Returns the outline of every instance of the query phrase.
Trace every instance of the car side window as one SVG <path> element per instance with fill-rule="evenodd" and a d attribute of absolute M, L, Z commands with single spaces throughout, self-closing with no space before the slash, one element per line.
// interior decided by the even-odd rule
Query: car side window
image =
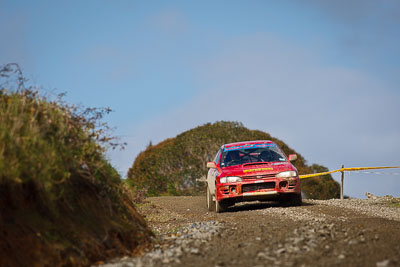
<path fill-rule="evenodd" d="M 220 148 L 216 155 L 214 159 L 214 161 L 217 165 L 218 163 L 218 159 L 219 161 L 220 155 L 222 150 Z"/>

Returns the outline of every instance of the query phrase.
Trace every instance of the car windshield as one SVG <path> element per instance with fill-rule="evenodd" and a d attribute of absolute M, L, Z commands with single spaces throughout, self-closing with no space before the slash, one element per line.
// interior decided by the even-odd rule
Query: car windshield
<path fill-rule="evenodd" d="M 221 159 L 221 167 L 225 167 L 239 165 L 246 163 L 265 162 L 278 162 L 287 161 L 287 160 L 283 152 L 274 144 L 267 143 L 269 144 L 259 144 L 251 145 L 237 146 L 225 148 L 222 154 Z"/>

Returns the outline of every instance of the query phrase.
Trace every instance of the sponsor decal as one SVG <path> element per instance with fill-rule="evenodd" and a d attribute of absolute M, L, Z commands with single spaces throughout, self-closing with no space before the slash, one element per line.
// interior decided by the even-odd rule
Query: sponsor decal
<path fill-rule="evenodd" d="M 255 148 L 272 147 L 276 147 L 276 145 L 272 143 L 263 143 L 261 144 L 248 144 L 237 146 L 228 147 L 224 149 L 224 152 L 236 150 L 246 149 Z"/>
<path fill-rule="evenodd" d="M 260 171 L 273 170 L 273 168 L 257 168 L 255 169 L 247 169 L 243 171 L 244 173 L 251 172 L 256 172 Z"/>

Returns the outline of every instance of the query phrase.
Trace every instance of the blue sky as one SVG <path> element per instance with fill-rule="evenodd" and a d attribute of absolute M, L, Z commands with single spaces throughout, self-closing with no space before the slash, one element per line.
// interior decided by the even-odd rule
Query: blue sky
<path fill-rule="evenodd" d="M 249 128 L 263 130 L 282 140 L 299 152 L 311 163 L 319 163 L 331 169 L 339 168 L 343 164 L 347 167 L 385 165 L 400 165 L 400 87 L 400 3 L 396 1 L 361 0 L 345 1 L 132 1 L 0 1 L 0 65 L 15 61 L 22 67 L 26 76 L 46 93 L 67 92 L 67 101 L 91 107 L 110 107 L 115 111 L 105 119 L 118 129 L 114 133 L 128 143 L 126 150 L 109 152 L 109 158 L 124 176 L 137 155 L 151 141 L 155 143 L 202 124 L 219 120 L 241 121 Z M 390 194 L 400 196 L 400 175 L 385 175 L 353 173 L 346 176 L 345 193 L 355 197 L 363 197 L 366 191 L 379 195 Z"/>

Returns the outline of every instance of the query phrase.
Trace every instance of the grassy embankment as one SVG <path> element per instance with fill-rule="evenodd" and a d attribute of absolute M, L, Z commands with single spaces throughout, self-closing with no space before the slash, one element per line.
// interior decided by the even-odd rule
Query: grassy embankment
<path fill-rule="evenodd" d="M 104 157 L 104 143 L 112 144 L 112 139 L 102 133 L 107 126 L 101 123 L 102 128 L 97 128 L 99 120 L 108 110 L 88 109 L 81 112 L 76 108 L 68 105 L 59 99 L 51 102 L 30 89 L 23 88 L 23 81 L 19 78 L 18 88 L 9 92 L 5 88 L 0 90 L 0 261 L 2 266 L 86 265 L 120 255 L 131 254 L 149 242 L 151 233 L 142 217 L 137 213 L 128 190 L 115 170 Z M 11 67 L 1 70 L 12 71 Z"/>

